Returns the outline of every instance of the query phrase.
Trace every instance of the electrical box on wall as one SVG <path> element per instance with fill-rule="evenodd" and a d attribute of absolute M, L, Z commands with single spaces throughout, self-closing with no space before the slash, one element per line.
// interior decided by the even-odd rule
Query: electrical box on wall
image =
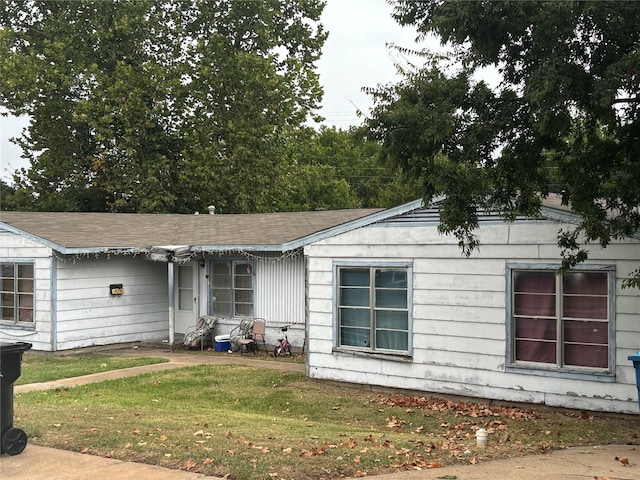
<path fill-rule="evenodd" d="M 110 295 L 115 296 L 123 295 L 124 291 L 123 286 L 123 284 L 113 284 L 109 285 Z"/>

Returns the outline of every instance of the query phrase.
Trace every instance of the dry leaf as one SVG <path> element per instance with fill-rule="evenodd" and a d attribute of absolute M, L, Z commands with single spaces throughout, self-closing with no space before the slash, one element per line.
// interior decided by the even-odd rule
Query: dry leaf
<path fill-rule="evenodd" d="M 198 463 L 194 461 L 190 459 L 190 460 L 187 461 L 185 465 L 185 469 L 190 470 L 194 468 L 197 464 Z"/>
<path fill-rule="evenodd" d="M 84 447 L 80 452 L 80 453 L 85 454 L 89 452 L 89 448 L 88 447 Z"/>
<path fill-rule="evenodd" d="M 367 472 L 365 470 L 365 472 L 357 470 L 354 474 L 354 477 L 359 478 L 367 476 Z"/>
<path fill-rule="evenodd" d="M 615 457 L 615 460 L 619 461 L 626 467 L 632 466 L 631 465 L 627 457 Z"/>
<path fill-rule="evenodd" d="M 292 448 L 289 447 L 287 448 L 282 449 L 282 453 L 287 455 L 292 453 Z"/>
<path fill-rule="evenodd" d="M 167 440 L 167 436 L 163 434 L 164 435 L 160 435 L 159 440 L 161 441 L 165 441 Z"/>
<path fill-rule="evenodd" d="M 208 465 L 213 463 L 213 460 L 210 458 L 206 458 L 203 462 L 204 465 Z"/>

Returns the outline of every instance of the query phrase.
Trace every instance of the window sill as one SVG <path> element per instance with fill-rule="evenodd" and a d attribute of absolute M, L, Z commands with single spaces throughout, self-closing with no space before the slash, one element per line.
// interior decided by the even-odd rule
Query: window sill
<path fill-rule="evenodd" d="M 342 347 L 334 347 L 332 352 L 334 355 L 358 357 L 361 358 L 372 358 L 389 361 L 393 361 L 405 363 L 412 363 L 412 356 L 405 353 L 387 353 L 375 352 L 360 350 L 354 350 Z"/>
<path fill-rule="evenodd" d="M 35 322 L 27 323 L 17 323 L 10 321 L 6 321 L 0 320 L 0 329 L 6 329 L 26 331 L 35 331 L 36 327 Z"/>
<path fill-rule="evenodd" d="M 583 370 L 555 369 L 552 367 L 547 368 L 539 367 L 534 367 L 530 365 L 511 364 L 506 366 L 505 371 L 509 373 L 514 373 L 526 375 L 532 375 L 546 377 L 591 381 L 607 383 L 612 383 L 616 381 L 615 374 L 599 370 L 587 371 Z"/>

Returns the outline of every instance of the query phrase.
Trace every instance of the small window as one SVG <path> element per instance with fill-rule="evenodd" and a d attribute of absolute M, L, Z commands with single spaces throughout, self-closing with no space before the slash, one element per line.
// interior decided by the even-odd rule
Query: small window
<path fill-rule="evenodd" d="M 210 287 L 211 313 L 215 315 L 228 316 L 253 316 L 254 308 L 254 280 L 252 263 L 244 261 L 215 261 L 211 264 Z"/>
<path fill-rule="evenodd" d="M 28 325 L 34 323 L 34 265 L 25 263 L 0 263 L 0 302 L 1 320 L 15 324 L 23 324 Z"/>
<path fill-rule="evenodd" d="M 338 333 L 337 343 L 341 347 L 373 352 L 392 353 L 407 353 L 409 349 L 410 326 L 409 309 L 408 268 L 404 267 L 338 267 L 337 275 L 338 281 L 337 301 Z"/>
<path fill-rule="evenodd" d="M 511 301 L 512 363 L 520 363 L 543 368 L 610 370 L 609 305 L 610 301 L 609 272 L 577 270 L 558 275 L 553 270 L 533 270 L 513 269 L 511 273 Z"/>

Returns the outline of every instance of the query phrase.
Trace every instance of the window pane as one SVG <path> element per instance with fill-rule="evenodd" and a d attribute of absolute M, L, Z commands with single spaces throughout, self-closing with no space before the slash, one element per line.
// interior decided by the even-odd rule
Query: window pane
<path fill-rule="evenodd" d="M 565 321 L 563 322 L 564 330 L 564 338 L 565 342 L 569 342 L 588 343 L 606 345 L 608 344 L 608 323 L 604 322 L 576 321 Z"/>
<path fill-rule="evenodd" d="M 368 287 L 370 284 L 370 269 L 340 269 L 340 286 L 364 286 Z"/>
<path fill-rule="evenodd" d="M 566 344 L 564 347 L 565 365 L 578 366 L 597 368 L 608 368 L 608 347 L 600 345 Z"/>
<path fill-rule="evenodd" d="M 361 347 L 365 348 L 370 346 L 370 330 L 363 328 L 348 327 L 340 328 L 340 345 L 347 346 Z"/>
<path fill-rule="evenodd" d="M 225 316 L 231 316 L 231 301 L 216 301 L 212 303 L 211 311 L 212 309 L 212 314 L 216 315 Z"/>
<path fill-rule="evenodd" d="M 589 319 L 596 319 L 607 320 L 608 316 L 608 299 L 604 297 L 574 296 L 565 296 L 563 298 L 563 316 L 566 318 Z"/>
<path fill-rule="evenodd" d="M 531 318 L 527 317 L 521 317 L 515 319 L 515 327 L 516 337 L 520 339 L 526 339 L 549 340 L 555 341 L 557 336 L 556 320 L 554 319 Z"/>
<path fill-rule="evenodd" d="M 516 293 L 514 297 L 514 315 L 531 316 L 536 316 L 555 317 L 556 311 L 555 295 L 539 294 L 534 294 Z"/>
<path fill-rule="evenodd" d="M 212 267 L 212 274 L 211 285 L 217 287 L 230 288 L 231 284 L 230 265 L 226 263 L 220 262 L 213 262 Z"/>
<path fill-rule="evenodd" d="M 407 288 L 407 272 L 403 270 L 399 270 L 376 270 L 375 275 L 375 283 L 376 287 L 395 288 Z"/>
<path fill-rule="evenodd" d="M 193 299 L 193 291 L 189 289 L 179 289 L 178 308 L 179 310 L 188 311 L 193 311 L 194 304 Z"/>
<path fill-rule="evenodd" d="M 14 276 L 14 265 L 12 264 L 1 264 L 0 267 L 0 275 L 4 278 L 13 278 Z"/>
<path fill-rule="evenodd" d="M 371 323 L 370 310 L 366 309 L 342 308 L 339 309 L 340 321 L 340 326 L 357 326 L 369 328 Z"/>
<path fill-rule="evenodd" d="M 555 342 L 550 343 L 548 342 L 529 340 L 516 340 L 516 360 L 542 363 L 555 364 L 556 362 L 556 346 Z"/>
<path fill-rule="evenodd" d="M 249 290 L 236 290 L 234 293 L 234 302 L 248 303 L 252 303 L 253 297 L 253 292 Z"/>
<path fill-rule="evenodd" d="M 180 288 L 186 288 L 190 289 L 193 288 L 193 267 L 189 265 L 179 265 L 178 268 L 178 284 Z"/>
<path fill-rule="evenodd" d="M 376 327 L 380 329 L 391 329 L 402 330 L 406 332 L 408 331 L 408 312 L 404 311 L 378 310 L 376 312 Z"/>
<path fill-rule="evenodd" d="M 246 316 L 253 316 L 253 304 L 237 303 L 235 305 L 235 315 Z"/>
<path fill-rule="evenodd" d="M 394 290 L 390 289 L 384 290 L 376 289 L 376 307 L 394 308 L 398 308 L 407 309 L 407 290 Z"/>
<path fill-rule="evenodd" d="M 369 306 L 370 302 L 370 290 L 367 288 L 340 288 L 340 305 L 359 306 Z"/>
<path fill-rule="evenodd" d="M 393 350 L 406 351 L 408 350 L 408 337 L 406 332 L 386 330 L 376 330 L 376 348 Z"/>
<path fill-rule="evenodd" d="M 563 275 L 563 290 L 564 294 L 597 295 L 604 296 L 608 296 L 608 274 L 604 272 L 568 272 Z"/>
<path fill-rule="evenodd" d="M 18 277 L 21 278 L 31 278 L 31 280 L 34 276 L 34 268 L 32 264 L 19 264 L 18 267 Z"/>
<path fill-rule="evenodd" d="M 515 271 L 513 277 L 514 293 L 523 292 L 540 293 L 555 294 L 556 288 L 555 273 L 550 271 Z"/>

